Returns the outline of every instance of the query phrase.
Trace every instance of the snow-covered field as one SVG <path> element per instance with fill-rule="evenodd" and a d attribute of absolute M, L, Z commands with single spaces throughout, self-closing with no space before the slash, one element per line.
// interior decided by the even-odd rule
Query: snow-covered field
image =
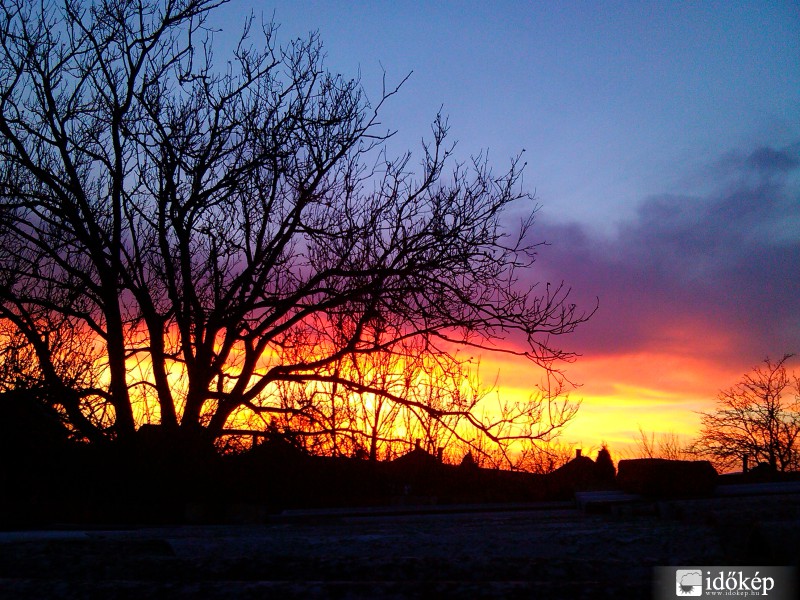
<path fill-rule="evenodd" d="M 771 495 L 626 505 L 610 513 L 588 514 L 569 503 L 457 512 L 364 515 L 335 512 L 298 513 L 257 525 L 193 526 L 106 530 L 0 532 L 0 598 L 304 598 L 651 598 L 654 566 L 747 564 L 752 560 L 790 562 L 798 560 L 797 549 L 783 561 L 776 558 L 788 539 L 796 540 L 800 529 L 800 494 Z"/>

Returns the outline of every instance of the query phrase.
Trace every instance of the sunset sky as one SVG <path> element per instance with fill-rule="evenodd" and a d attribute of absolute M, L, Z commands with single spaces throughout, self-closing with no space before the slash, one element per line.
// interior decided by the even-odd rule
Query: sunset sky
<path fill-rule="evenodd" d="M 328 52 L 327 65 L 333 71 L 360 78 L 369 97 L 378 97 L 384 70 L 389 85 L 413 74 L 384 112 L 382 122 L 399 133 L 389 142 L 389 153 L 417 150 L 439 108 L 448 116 L 459 159 L 486 150 L 498 172 L 509 166 L 509 158 L 524 150 L 526 188 L 534 193 L 541 208 L 533 236 L 550 244 L 542 250 L 531 280 L 564 281 L 573 288 L 575 301 L 590 309 L 599 298 L 599 311 L 582 329 L 559 343 L 583 355 L 566 372 L 581 387 L 572 394 L 584 404 L 563 440 L 590 448 L 605 440 L 614 449 L 630 445 L 637 429 L 693 435 L 700 420 L 695 411 L 712 407 L 717 391 L 732 385 L 762 359 L 800 351 L 800 4 L 792 1 L 722 2 L 335 2 L 235 0 L 217 15 L 215 43 L 225 44 L 249 12 L 280 23 L 280 42 L 318 30 Z M 501 392 L 523 396 L 537 376 L 528 365 L 485 356 L 481 372 L 498 376 Z"/>

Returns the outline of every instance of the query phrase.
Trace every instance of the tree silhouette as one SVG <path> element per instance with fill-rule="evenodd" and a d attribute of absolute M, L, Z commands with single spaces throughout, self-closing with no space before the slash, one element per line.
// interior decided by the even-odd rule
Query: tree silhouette
<path fill-rule="evenodd" d="M 715 411 L 702 414 L 701 436 L 693 443 L 693 450 L 699 454 L 709 456 L 724 468 L 733 468 L 740 465 L 744 454 L 757 463 L 767 463 L 772 470 L 797 470 L 800 465 L 800 453 L 797 446 L 800 433 L 800 382 L 797 377 L 787 372 L 786 363 L 793 355 L 785 355 L 776 362 L 766 359 L 763 364 L 744 376 L 738 384 L 720 393 Z"/>
<path fill-rule="evenodd" d="M 679 435 L 674 432 L 670 432 L 657 434 L 654 432 L 647 433 L 642 426 L 639 426 L 638 436 L 634 439 L 636 445 L 634 450 L 631 454 L 631 458 L 658 458 L 670 460 L 694 460 L 694 454 L 688 443 L 682 439 Z"/>
<path fill-rule="evenodd" d="M 243 415 L 314 418 L 319 404 L 300 401 L 300 391 L 312 384 L 335 386 L 352 394 L 371 394 L 439 420 L 455 414 L 479 430 L 492 430 L 471 408 L 452 399 L 435 406 L 335 365 L 369 356 L 399 355 L 408 347 L 458 373 L 460 347 L 525 355 L 534 365 L 551 371 L 574 356 L 554 342 L 589 317 L 570 303 L 564 284 L 520 286 L 540 244 L 531 242 L 532 197 L 520 189 L 521 163 L 514 159 L 508 171 L 496 176 L 483 155 L 466 164 L 454 162 L 445 119 L 437 116 L 417 167 L 409 154 L 390 159 L 383 144 L 392 132 L 380 128 L 379 111 L 398 88 L 385 86 L 376 101 L 369 102 L 359 82 L 326 71 L 317 35 L 278 47 L 271 23 L 256 33 L 252 18 L 223 70 L 214 69 L 209 20 L 219 0 L 104 2 L 8 0 L 0 17 L 0 318 L 11 339 L 35 362 L 29 387 L 63 415 L 78 436 L 88 439 L 130 439 L 142 423 L 157 423 L 165 433 L 214 440 Z M 503 227 L 502 217 L 514 202 L 531 211 L 515 233 Z M 508 416 L 528 433 L 537 411 L 517 410 Z M 292 402 L 277 401 L 279 386 L 296 391 Z M 450 381 L 438 381 L 445 398 Z"/>

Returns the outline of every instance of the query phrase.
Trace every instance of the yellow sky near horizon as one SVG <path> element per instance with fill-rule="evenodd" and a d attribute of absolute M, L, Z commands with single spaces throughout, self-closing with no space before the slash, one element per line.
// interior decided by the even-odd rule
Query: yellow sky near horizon
<path fill-rule="evenodd" d="M 676 434 L 687 441 L 696 436 L 700 425 L 699 411 L 712 410 L 719 391 L 735 384 L 743 374 L 734 367 L 726 369 L 713 362 L 669 353 L 640 352 L 633 354 L 598 356 L 584 356 L 565 366 L 565 374 L 579 386 L 570 393 L 570 399 L 582 401 L 577 416 L 563 431 L 559 441 L 592 452 L 606 443 L 614 456 L 634 452 L 640 428 L 650 434 Z M 526 400 L 542 373 L 525 358 L 505 356 L 484 357 L 481 362 L 481 376 L 488 381 L 497 377 L 497 390 L 501 398 Z"/>
<path fill-rule="evenodd" d="M 574 362 L 558 365 L 577 387 L 570 392 L 570 400 L 582 402 L 577 414 L 557 440 L 563 444 L 581 448 L 592 457 L 602 444 L 607 444 L 615 458 L 630 456 L 635 451 L 640 429 L 658 436 L 675 434 L 687 442 L 698 434 L 700 423 L 699 411 L 713 409 L 719 391 L 735 384 L 746 370 L 737 365 L 722 367 L 720 361 L 677 352 L 673 346 L 660 351 L 642 351 L 624 354 L 587 354 L 579 357 Z M 485 388 L 494 386 L 487 400 L 486 409 L 491 411 L 496 399 L 508 402 L 527 402 L 545 372 L 525 357 L 506 353 L 485 352 L 473 363 L 478 365 L 475 374 Z M 147 357 L 131 365 L 133 379 L 148 380 L 151 376 Z M 154 403 L 148 411 L 152 416 L 137 415 L 142 423 L 158 418 Z M 179 373 L 170 373 L 173 379 L 180 380 Z M 149 404 L 142 399 L 137 408 Z"/>

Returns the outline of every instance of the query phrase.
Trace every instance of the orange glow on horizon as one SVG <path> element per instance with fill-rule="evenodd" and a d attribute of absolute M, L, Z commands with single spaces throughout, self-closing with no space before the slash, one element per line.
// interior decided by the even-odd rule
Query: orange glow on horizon
<path fill-rule="evenodd" d="M 688 441 L 697 435 L 700 423 L 699 411 L 713 409 L 718 392 L 735 383 L 746 369 L 739 365 L 721 366 L 720 361 L 679 353 L 669 344 L 665 350 L 613 355 L 609 354 L 581 356 L 573 363 L 561 365 L 570 381 L 580 386 L 570 392 L 570 400 L 582 402 L 576 417 L 562 432 L 559 442 L 583 448 L 590 454 L 604 443 L 608 444 L 614 456 L 629 455 L 635 448 L 640 428 L 649 434 L 675 434 Z M 545 373 L 523 356 L 487 352 L 470 360 L 469 380 L 465 380 L 461 394 L 469 395 L 470 391 L 493 389 L 482 410 L 491 413 L 494 400 L 523 404 L 534 394 Z M 137 423 L 157 423 L 161 419 L 152 386 L 152 367 L 147 351 L 133 354 L 129 360 L 129 381 L 133 384 L 131 396 Z M 401 385 L 408 365 L 405 358 L 399 356 L 384 375 L 377 374 L 387 366 L 370 365 L 367 358 L 361 368 L 369 376 L 370 368 L 390 386 Z M 179 416 L 183 405 L 186 383 L 183 364 L 172 360 L 168 365 L 168 376 Z M 229 428 L 262 428 L 270 416 L 260 417 L 247 409 L 233 413 Z M 238 374 L 240 348 L 232 352 L 226 372 L 227 385 L 231 385 Z M 424 395 L 425 377 L 437 377 L 435 368 L 426 374 L 418 373 L 405 383 Z M 276 353 L 266 352 L 256 374 L 262 374 L 282 360 Z M 265 404 L 275 404 L 286 391 L 270 386 L 263 395 Z M 376 401 L 370 394 L 361 394 L 365 414 L 375 411 Z M 304 384 L 299 384 L 301 393 L 324 392 L 325 384 L 312 383 L 303 391 Z M 145 337 L 139 337 L 134 345 L 143 348 L 147 346 Z M 718 348 L 722 340 L 709 340 L 713 347 Z M 168 344 L 177 345 L 176 339 L 168 339 Z M 705 354 L 713 357 L 714 351 Z"/>
<path fill-rule="evenodd" d="M 617 355 L 583 356 L 573 363 L 565 366 L 565 374 L 580 387 L 570 393 L 571 399 L 582 402 L 576 417 L 563 431 L 560 441 L 594 452 L 604 443 L 608 445 L 615 458 L 630 456 L 634 453 L 640 427 L 649 434 L 675 434 L 687 442 L 697 435 L 701 419 L 697 412 L 713 408 L 718 392 L 737 381 L 742 373 L 735 367 L 723 368 L 716 362 L 669 353 L 652 351 Z M 521 357 L 497 357 L 485 357 L 481 363 L 483 375 L 499 376 L 498 389 L 501 396 L 526 399 L 539 375 L 536 366 Z"/>

